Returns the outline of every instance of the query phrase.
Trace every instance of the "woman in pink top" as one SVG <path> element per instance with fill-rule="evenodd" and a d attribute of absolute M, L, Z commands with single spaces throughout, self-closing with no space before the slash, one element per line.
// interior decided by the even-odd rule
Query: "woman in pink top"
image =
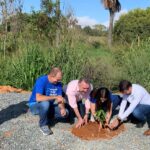
<path fill-rule="evenodd" d="M 90 94 L 92 90 L 92 86 L 89 82 L 89 81 L 85 79 L 82 79 L 78 80 L 74 80 L 69 83 L 68 84 L 65 89 L 65 92 L 67 96 L 68 102 L 71 108 L 71 111 L 70 113 L 73 115 L 69 116 L 71 117 L 72 120 L 74 117 L 74 115 L 73 114 L 75 114 L 78 119 L 78 121 L 76 125 L 77 128 L 82 126 L 83 125 L 87 123 L 88 119 L 89 112 L 90 108 L 90 103 L 89 98 L 90 100 Z M 84 104 L 82 102 L 82 100 L 85 101 L 85 107 Z M 72 113 L 71 113 L 72 111 L 74 113 L 72 114 Z"/>

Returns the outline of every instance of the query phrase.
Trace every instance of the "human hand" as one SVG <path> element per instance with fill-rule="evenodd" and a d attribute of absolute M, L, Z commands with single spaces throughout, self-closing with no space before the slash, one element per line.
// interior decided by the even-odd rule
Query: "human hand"
<path fill-rule="evenodd" d="M 64 98 L 61 96 L 56 96 L 56 101 L 59 103 L 64 103 Z"/>
<path fill-rule="evenodd" d="M 80 128 L 83 124 L 84 126 L 84 120 L 81 118 L 79 118 L 77 124 L 76 123 L 76 128 Z"/>
<path fill-rule="evenodd" d="M 114 128 L 118 127 L 120 122 L 119 121 L 117 117 L 114 121 L 113 119 L 113 122 L 108 126 L 112 129 L 116 129 Z"/>
<path fill-rule="evenodd" d="M 84 119 L 85 124 L 89 123 L 88 122 L 88 114 L 85 114 Z"/>
<path fill-rule="evenodd" d="M 103 123 L 99 122 L 99 129 L 98 127 L 99 131 L 99 133 L 102 128 L 102 124 Z"/>
<path fill-rule="evenodd" d="M 61 116 L 63 116 L 63 118 L 66 114 L 67 113 L 65 108 L 61 108 L 63 109 L 60 109 Z"/>
<path fill-rule="evenodd" d="M 109 116 L 106 116 L 105 120 L 106 124 L 109 124 L 110 118 Z"/>

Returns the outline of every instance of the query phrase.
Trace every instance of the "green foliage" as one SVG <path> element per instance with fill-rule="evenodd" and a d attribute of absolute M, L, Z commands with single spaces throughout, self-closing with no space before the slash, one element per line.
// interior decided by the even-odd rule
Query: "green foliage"
<path fill-rule="evenodd" d="M 105 121 L 106 116 L 106 112 L 102 109 L 101 109 L 97 111 L 96 110 L 96 114 L 95 119 L 99 121 L 99 123 L 100 121 L 103 126 Z"/>
<path fill-rule="evenodd" d="M 97 57 L 92 58 L 85 68 L 86 70 L 84 71 L 87 78 L 91 79 L 92 82 L 96 87 L 105 86 L 111 89 L 116 88 L 118 85 L 118 83 L 122 77 L 121 69 L 122 68 L 117 65 L 117 62 L 113 53 L 110 53 L 110 55 L 104 55 Z"/>
<path fill-rule="evenodd" d="M 116 41 L 122 41 L 124 44 L 125 40 L 127 43 L 131 43 L 131 42 L 139 37 L 141 38 L 139 39 L 147 39 L 145 38 L 150 37 L 150 8 L 146 8 L 148 9 L 138 9 L 130 11 L 126 14 L 122 15 L 118 21 L 116 21 L 114 29 L 114 36 Z"/>
<path fill-rule="evenodd" d="M 70 80 L 80 78 L 83 72 L 83 67 L 85 66 L 87 59 L 86 54 L 85 56 L 84 52 L 80 52 L 74 49 L 71 49 L 68 44 L 64 44 L 59 48 L 49 49 L 44 51 L 37 45 L 36 44 L 32 45 L 31 44 L 29 45 L 24 47 L 20 53 L 13 56 L 13 58 L 9 57 L 7 57 L 7 62 L 3 62 L 4 60 L 0 63 L 1 72 L 0 75 L 0 80 L 1 78 L 0 84 L 7 84 L 12 85 L 19 88 L 27 89 L 31 90 L 34 84 L 36 79 L 41 75 L 47 74 L 49 71 L 51 67 L 57 66 L 61 68 L 64 73 L 63 79 L 63 83 L 65 84 L 69 82 Z"/>
<path fill-rule="evenodd" d="M 92 28 L 89 26 L 85 26 L 83 29 L 83 30 L 87 35 L 94 36 L 102 36 L 106 35 L 107 31 L 107 28 L 103 25 L 99 25 L 101 24 L 97 25 L 96 25 Z"/>
<path fill-rule="evenodd" d="M 134 83 L 138 83 L 142 85 L 148 90 L 150 91 L 150 73 L 149 75 L 150 69 L 150 40 L 145 40 L 147 41 L 142 41 L 140 44 L 140 46 L 137 46 L 137 43 L 134 43 L 131 48 L 130 48 L 120 51 L 120 57 L 118 61 L 118 63 L 123 69 L 124 78 L 125 78 L 133 82 Z"/>

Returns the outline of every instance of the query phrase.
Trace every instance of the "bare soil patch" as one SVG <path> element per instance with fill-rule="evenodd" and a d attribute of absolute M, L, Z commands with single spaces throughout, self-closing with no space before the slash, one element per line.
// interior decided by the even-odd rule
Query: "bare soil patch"
<path fill-rule="evenodd" d="M 0 86 L 0 92 L 1 94 L 5 93 L 9 93 L 13 92 L 18 93 L 30 93 L 30 91 L 26 91 L 22 89 L 18 89 L 11 86 Z"/>
<path fill-rule="evenodd" d="M 113 131 L 111 131 L 107 128 L 105 129 L 101 129 L 99 132 L 98 123 L 96 122 L 89 122 L 88 124 L 81 127 L 82 128 L 77 128 L 73 127 L 72 129 L 72 133 L 76 136 L 82 139 L 87 140 L 94 140 L 101 139 L 99 140 L 107 139 L 111 139 L 116 136 L 118 136 L 118 135 L 126 130 L 125 126 L 123 124 L 117 129 Z"/>

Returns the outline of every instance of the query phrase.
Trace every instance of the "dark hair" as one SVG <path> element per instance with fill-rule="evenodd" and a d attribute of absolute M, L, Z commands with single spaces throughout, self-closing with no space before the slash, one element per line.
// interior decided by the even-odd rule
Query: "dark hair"
<path fill-rule="evenodd" d="M 107 104 L 111 102 L 110 97 L 110 91 L 105 87 L 101 87 L 101 88 L 93 90 L 91 93 L 91 97 L 96 99 L 96 105 L 97 109 L 100 109 L 102 102 L 100 99 L 101 98 L 105 98 L 108 100 L 106 102 Z"/>
<path fill-rule="evenodd" d="M 126 80 L 122 80 L 119 84 L 119 91 L 121 92 L 125 92 L 123 91 L 130 89 L 128 88 L 132 87 L 132 83 L 130 81 Z"/>
<path fill-rule="evenodd" d="M 84 78 L 80 78 L 79 81 L 79 83 L 84 82 L 87 84 L 90 84 L 90 81 L 88 79 Z"/>

